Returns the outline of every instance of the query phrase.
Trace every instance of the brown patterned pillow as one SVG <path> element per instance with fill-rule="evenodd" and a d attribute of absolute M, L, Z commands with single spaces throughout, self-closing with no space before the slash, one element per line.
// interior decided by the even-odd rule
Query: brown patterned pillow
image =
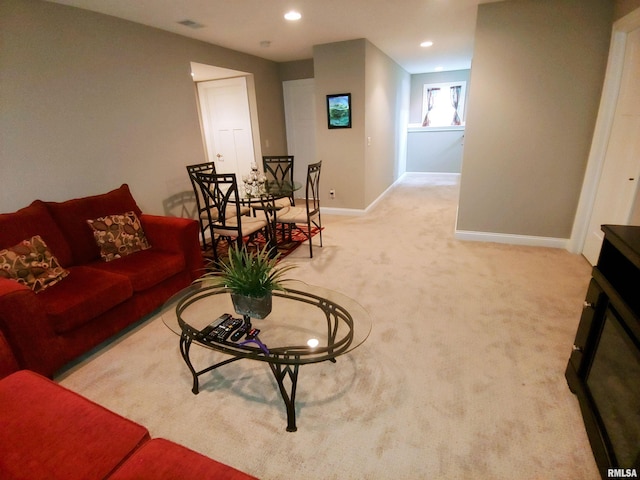
<path fill-rule="evenodd" d="M 97 244 L 100 248 L 100 254 L 103 259 L 108 262 L 151 247 L 147 240 L 139 220 L 134 211 L 130 211 L 119 215 L 109 215 L 92 220 L 87 220 L 87 222 L 92 229 Z"/>
<path fill-rule="evenodd" d="M 40 236 L 37 235 L 28 240 L 24 240 L 11 248 L 0 250 L 0 277 L 11 279 L 31 288 L 34 292 L 38 293 L 60 281 L 68 275 L 69 271 L 60 266 L 56 257 L 52 255 L 46 244 Z"/>

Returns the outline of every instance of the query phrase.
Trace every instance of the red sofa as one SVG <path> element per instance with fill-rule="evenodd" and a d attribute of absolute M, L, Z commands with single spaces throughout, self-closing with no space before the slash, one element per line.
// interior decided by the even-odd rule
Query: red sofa
<path fill-rule="evenodd" d="M 30 205 L 13 213 L 0 214 L 0 252 L 36 235 L 40 236 L 67 276 L 38 293 L 14 279 L 0 277 L 0 330 L 11 348 L 20 368 L 31 370 L 50 377 L 64 365 L 158 308 L 173 294 L 185 287 L 202 274 L 203 261 L 199 241 L 199 227 L 195 220 L 143 214 L 133 198 L 128 186 L 124 185 L 105 194 L 59 202 L 35 201 Z M 135 213 L 151 247 L 111 261 L 104 261 L 92 230 L 86 221 L 109 215 L 118 215 L 131 211 Z"/>
<path fill-rule="evenodd" d="M 251 480 L 256 478 L 168 440 L 157 438 L 151 439 L 147 428 L 114 413 L 31 371 L 21 370 L 0 380 L 0 477 L 4 480 L 30 480 L 34 479 L 87 480 L 99 479 L 128 480 L 138 479 L 169 480 Z"/>

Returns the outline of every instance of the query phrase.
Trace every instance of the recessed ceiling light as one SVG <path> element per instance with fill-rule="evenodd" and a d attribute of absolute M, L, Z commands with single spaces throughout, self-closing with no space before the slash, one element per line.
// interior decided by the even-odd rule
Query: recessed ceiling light
<path fill-rule="evenodd" d="M 443 67 L 442 66 L 438 66 L 437 68 L 436 66 L 434 70 L 437 71 L 443 71 Z"/>
<path fill-rule="evenodd" d="M 425 41 L 420 44 L 421 47 L 431 47 L 433 44 L 433 42 L 431 41 Z"/>
<path fill-rule="evenodd" d="M 301 19 L 302 15 L 299 12 L 295 11 L 292 10 L 292 11 L 287 12 L 284 16 L 285 19 L 289 21 L 296 21 L 300 19 Z"/>

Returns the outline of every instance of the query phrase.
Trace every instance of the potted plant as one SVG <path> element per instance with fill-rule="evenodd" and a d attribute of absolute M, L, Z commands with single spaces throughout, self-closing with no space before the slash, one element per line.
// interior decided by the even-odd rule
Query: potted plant
<path fill-rule="evenodd" d="M 208 284 L 229 289 L 236 313 L 254 318 L 263 319 L 271 312 L 272 302 L 272 291 L 277 290 L 285 291 L 282 282 L 286 281 L 284 274 L 295 267 L 295 265 L 276 266 L 280 255 L 271 256 L 271 249 L 266 246 L 261 249 L 253 251 L 248 250 L 244 244 L 241 248 L 236 244 L 228 249 L 228 260 L 221 262 L 221 270 L 211 271 L 200 277 Z"/>

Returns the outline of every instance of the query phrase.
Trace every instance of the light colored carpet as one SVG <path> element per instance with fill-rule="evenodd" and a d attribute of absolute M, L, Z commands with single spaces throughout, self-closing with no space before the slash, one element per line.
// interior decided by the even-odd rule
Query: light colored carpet
<path fill-rule="evenodd" d="M 228 365 L 202 379 L 200 395 L 191 394 L 191 377 L 179 354 L 178 338 L 155 317 L 58 376 L 60 383 L 149 428 L 152 436 L 168 438 L 264 479 L 572 479 L 599 479 L 575 397 L 567 387 L 564 375 L 590 275 L 590 266 L 582 257 L 563 250 L 458 241 L 453 238 L 458 192 L 457 177 L 409 175 L 393 188 L 375 208 L 361 217 L 324 216 L 324 248 L 315 248 L 312 261 L 305 245 L 283 261 L 300 265 L 290 276 L 310 283 L 336 289 L 358 300 L 373 316 L 373 331 L 365 344 L 333 363 L 301 366 L 297 398 L 297 433 L 287 433 L 285 409 L 267 365 L 246 361 Z M 223 357 L 196 347 L 197 360 L 206 363 Z"/>

